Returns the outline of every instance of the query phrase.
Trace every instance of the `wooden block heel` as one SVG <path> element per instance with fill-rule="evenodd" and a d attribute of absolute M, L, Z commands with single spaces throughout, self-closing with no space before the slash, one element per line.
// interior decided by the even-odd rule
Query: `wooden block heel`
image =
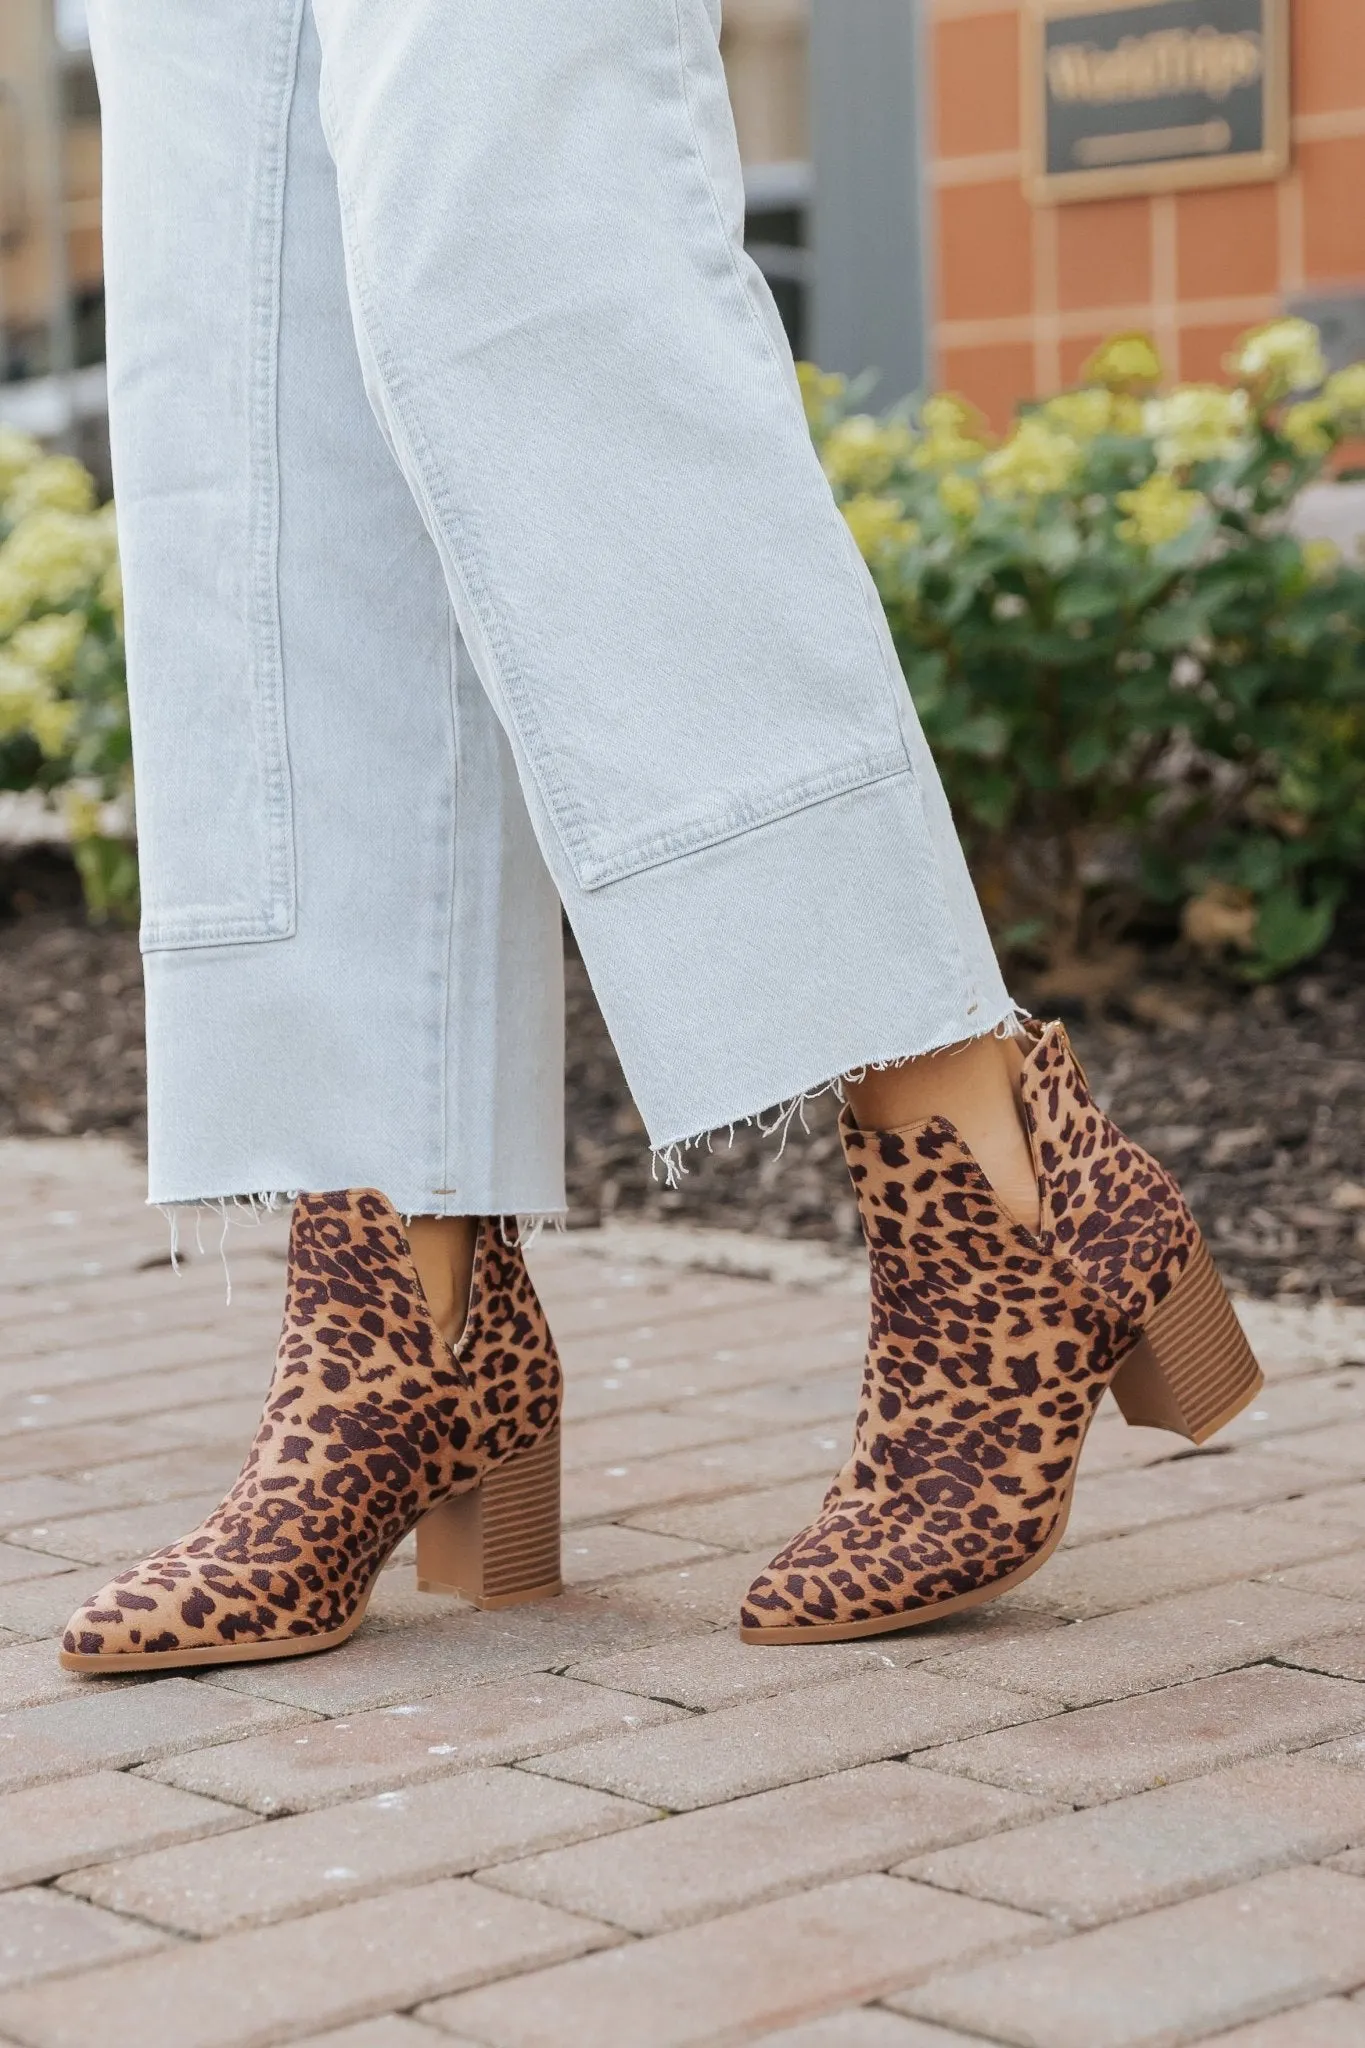
<path fill-rule="evenodd" d="M 418 1590 L 457 1594 L 486 1609 L 506 1607 L 558 1594 L 562 1590 L 560 1544 L 560 1435 L 557 1427 L 535 1448 L 492 1467 L 478 1486 L 435 1507 L 417 1524 L 416 1565 Z"/>
<path fill-rule="evenodd" d="M 1181 1277 L 1166 1300 L 1149 1316 L 1140 1341 L 1124 1360 L 1110 1385 L 1125 1419 L 1132 1425 L 1166 1428 L 1198 1445 L 1204 1443 L 1248 1404 L 1265 1382 L 1204 1242 L 1201 1238 Z"/>

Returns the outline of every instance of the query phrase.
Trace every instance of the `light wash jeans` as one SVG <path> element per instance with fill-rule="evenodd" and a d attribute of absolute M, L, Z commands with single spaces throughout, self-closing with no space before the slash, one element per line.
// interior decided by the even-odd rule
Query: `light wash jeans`
<path fill-rule="evenodd" d="M 91 25 L 103 108 L 111 424 L 125 582 L 145 921 L 153 1201 L 372 1184 L 407 1212 L 550 1214 L 562 1208 L 562 899 L 653 1144 L 660 1148 L 761 1111 L 844 1072 L 989 1031 L 1011 1008 L 875 593 L 813 453 L 772 298 L 742 248 L 742 181 L 718 44 L 718 0 L 91 0 Z"/>

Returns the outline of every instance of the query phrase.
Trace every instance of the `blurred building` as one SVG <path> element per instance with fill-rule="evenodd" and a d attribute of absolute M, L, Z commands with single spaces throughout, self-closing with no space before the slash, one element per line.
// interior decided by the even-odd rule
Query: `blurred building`
<path fill-rule="evenodd" d="M 1068 383 L 1100 337 L 1123 328 L 1152 330 L 1173 376 L 1215 377 L 1232 336 L 1288 307 L 1319 319 L 1337 358 L 1365 356 L 1365 0 L 725 0 L 723 42 L 746 171 L 749 246 L 769 278 L 797 351 L 849 372 L 877 369 L 881 400 L 936 382 L 964 391 L 999 422 L 1019 399 Z M 80 0 L 0 0 L 0 414 L 78 441 L 100 402 L 101 326 L 97 109 Z"/>

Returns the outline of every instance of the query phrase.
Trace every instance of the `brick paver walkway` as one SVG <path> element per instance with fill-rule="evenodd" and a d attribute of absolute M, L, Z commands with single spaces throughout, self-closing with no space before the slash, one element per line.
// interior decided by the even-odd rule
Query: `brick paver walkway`
<path fill-rule="evenodd" d="M 568 1365 L 566 1597 L 489 1616 L 414 1592 L 405 1555 L 385 1573 L 363 1632 L 331 1656 L 154 1680 L 76 1681 L 56 1671 L 53 1638 L 76 1601 L 115 1565 L 183 1532 L 222 1492 L 253 1427 L 273 1345 L 283 1273 L 283 1221 L 232 1234 L 233 1305 L 225 1309 L 215 1230 L 177 1278 L 167 1270 L 165 1224 L 140 1206 L 140 1172 L 112 1143 L 0 1144 L 0 2048 L 236 2048 L 307 2039 L 316 2048 L 680 2048 L 761 2040 L 791 2048 L 1128 2048 L 1219 2038 L 1234 2048 L 1347 2048 L 1365 2036 L 1365 1315 L 1252 1308 L 1272 1386 L 1209 1455 L 1103 1414 L 1093 1433 L 1066 1551 L 1021 1593 L 962 1621 L 858 1645 L 763 1651 L 738 1644 L 734 1609 L 751 1572 L 809 1514 L 846 1445 L 861 1345 L 861 1298 L 833 1260 L 819 1259 L 820 1287 L 676 1269 L 587 1236 L 544 1242 L 534 1259 Z"/>

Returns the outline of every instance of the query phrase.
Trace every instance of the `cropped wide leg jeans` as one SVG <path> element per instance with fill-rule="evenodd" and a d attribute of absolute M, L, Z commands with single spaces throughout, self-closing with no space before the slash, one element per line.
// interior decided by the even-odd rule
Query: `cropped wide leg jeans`
<path fill-rule="evenodd" d="M 719 49 L 719 0 L 90 0 L 103 117 L 111 429 L 126 601 L 147 982 L 151 1200 L 374 1185 L 405 1212 L 546 1214 L 563 1208 L 563 903 L 652 1142 L 660 1148 L 750 1116 L 845 1072 L 988 1032 L 1011 1008 L 875 593 L 811 448 L 786 342 L 764 282 L 742 250 L 743 186 Z"/>

